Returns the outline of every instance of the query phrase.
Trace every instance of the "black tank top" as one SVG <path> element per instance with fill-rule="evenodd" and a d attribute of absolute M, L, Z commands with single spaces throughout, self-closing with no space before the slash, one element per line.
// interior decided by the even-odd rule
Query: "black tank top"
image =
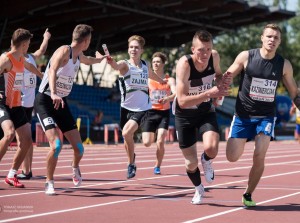
<path fill-rule="evenodd" d="M 276 100 L 275 102 L 276 95 L 276 91 L 279 82 L 282 78 L 283 74 L 284 58 L 278 54 L 275 54 L 274 58 L 270 59 L 265 59 L 261 57 L 260 53 L 260 49 L 253 49 L 248 51 L 249 53 L 248 63 L 245 70 L 242 71 L 241 76 L 240 85 L 238 95 L 236 103 L 236 114 L 240 117 L 247 118 L 253 116 L 276 116 Z"/>
<path fill-rule="evenodd" d="M 189 90 L 189 95 L 196 95 L 204 92 L 212 88 L 213 81 L 215 76 L 215 72 L 213 64 L 213 57 L 211 56 L 209 60 L 208 64 L 205 70 L 201 72 L 200 72 L 195 68 L 194 63 L 191 56 L 190 55 L 186 55 L 188 62 L 190 66 L 189 83 L 190 83 Z M 188 117 L 199 115 L 199 113 L 214 112 L 215 112 L 215 108 L 212 104 L 212 100 L 210 99 L 205 102 L 202 102 L 201 104 L 193 106 L 189 108 L 180 108 L 176 98 L 176 107 L 175 114 L 178 115 Z"/>

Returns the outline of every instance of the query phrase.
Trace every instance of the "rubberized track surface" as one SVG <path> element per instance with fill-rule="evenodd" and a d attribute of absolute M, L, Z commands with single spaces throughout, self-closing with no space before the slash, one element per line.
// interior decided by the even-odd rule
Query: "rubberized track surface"
<path fill-rule="evenodd" d="M 126 180 L 126 173 L 127 161 L 123 145 L 114 146 L 98 145 L 86 146 L 84 156 L 81 162 L 81 171 L 84 180 L 80 188 L 74 188 L 71 177 L 71 170 L 72 150 L 67 148 L 62 150 L 56 170 L 55 177 L 56 196 L 48 196 L 44 195 L 45 173 L 45 162 L 48 148 L 35 148 L 34 154 L 33 171 L 34 178 L 28 181 L 22 181 L 27 188 L 19 189 L 8 186 L 3 181 L 8 172 L 15 151 L 8 151 L 0 164 L 0 222 L 29 222 L 33 223 L 48 222 L 56 223 L 65 222 L 71 223 L 94 222 L 144 222 L 179 222 L 236 223 L 241 222 L 264 223 L 268 222 L 277 223 L 299 222 L 300 216 L 300 145 L 293 141 L 279 141 L 271 143 L 267 154 L 265 172 L 253 196 L 258 206 L 254 208 L 244 208 L 240 200 L 247 183 L 249 170 L 252 164 L 253 142 L 247 143 L 244 154 L 237 163 L 229 163 L 225 158 L 225 142 L 221 142 L 218 157 L 212 162 L 215 170 L 215 181 L 209 186 L 202 175 L 202 181 L 206 189 L 203 205 L 189 204 L 195 191 L 186 175 L 183 158 L 177 143 L 167 144 L 161 175 L 153 175 L 153 168 L 155 161 L 155 146 L 147 148 L 140 144 L 136 144 L 136 155 L 137 173 L 136 177 L 130 180 Z M 202 144 L 198 143 L 199 158 L 202 151 Z M 203 167 L 199 164 L 201 172 Z"/>

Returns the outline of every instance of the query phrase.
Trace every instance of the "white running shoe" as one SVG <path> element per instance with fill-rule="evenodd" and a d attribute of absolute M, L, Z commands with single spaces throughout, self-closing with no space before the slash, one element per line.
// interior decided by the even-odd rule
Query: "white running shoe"
<path fill-rule="evenodd" d="M 213 182 L 214 178 L 214 171 L 211 164 L 211 160 L 207 161 L 206 161 L 204 157 L 204 152 L 201 156 L 201 161 L 204 172 L 205 180 L 206 178 L 207 183 L 209 183 L 209 184 Z"/>
<path fill-rule="evenodd" d="M 76 187 L 79 187 L 81 185 L 82 181 L 82 179 L 80 169 L 78 166 L 77 168 L 73 168 L 73 177 L 72 175 L 73 182 Z"/>
<path fill-rule="evenodd" d="M 52 180 L 48 181 L 47 181 L 45 185 L 45 194 L 47 195 L 51 195 L 49 196 L 53 195 L 56 195 L 56 193 L 54 189 L 54 181 Z"/>
<path fill-rule="evenodd" d="M 197 205 L 201 204 L 202 203 L 202 199 L 204 195 L 205 191 L 203 186 L 201 183 L 199 186 L 195 187 L 195 193 L 193 198 L 191 202 L 192 204 Z"/>

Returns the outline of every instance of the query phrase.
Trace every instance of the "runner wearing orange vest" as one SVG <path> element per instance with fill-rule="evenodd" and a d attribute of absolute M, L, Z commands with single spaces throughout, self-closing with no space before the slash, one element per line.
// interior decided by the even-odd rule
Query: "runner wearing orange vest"
<path fill-rule="evenodd" d="M 157 146 L 156 157 L 157 157 L 156 162 L 154 169 L 154 174 L 159 174 L 161 173 L 160 169 L 165 151 L 164 146 L 165 139 L 169 125 L 170 113 L 170 102 L 174 99 L 175 95 L 175 79 L 169 76 L 164 73 L 164 66 L 167 59 L 166 55 L 160 52 L 155 52 L 152 57 L 152 67 L 155 73 L 160 77 L 167 80 L 167 84 L 162 84 L 154 80 L 150 79 L 148 81 L 150 99 L 152 104 L 152 109 L 148 111 L 148 114 L 142 125 L 142 137 L 144 145 L 147 147 L 151 146 L 155 139 L 155 134 L 157 131 L 156 142 Z"/>
<path fill-rule="evenodd" d="M 5 180 L 5 183 L 18 188 L 22 188 L 25 186 L 17 180 L 17 172 L 32 142 L 31 133 L 31 129 L 27 119 L 26 114 L 21 104 L 21 91 L 23 83 L 23 79 L 24 67 L 37 75 L 42 75 L 32 64 L 30 64 L 24 61 L 24 53 L 26 53 L 28 49 L 32 35 L 28 30 L 22 29 L 18 29 L 12 34 L 11 46 L 11 50 L 8 52 L 1 55 L 0 60 L 0 124 L 4 135 L 0 141 L 0 162 L 7 150 L 9 145 L 16 135 L 18 147 L 16 154 L 13 161 L 12 166 Z"/>

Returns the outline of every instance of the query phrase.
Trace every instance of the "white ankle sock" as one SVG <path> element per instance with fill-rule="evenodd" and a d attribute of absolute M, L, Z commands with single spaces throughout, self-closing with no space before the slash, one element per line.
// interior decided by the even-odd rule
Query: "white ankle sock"
<path fill-rule="evenodd" d="M 7 176 L 9 178 L 13 178 L 16 173 L 17 175 L 17 170 L 11 169 L 10 170 Z"/>

